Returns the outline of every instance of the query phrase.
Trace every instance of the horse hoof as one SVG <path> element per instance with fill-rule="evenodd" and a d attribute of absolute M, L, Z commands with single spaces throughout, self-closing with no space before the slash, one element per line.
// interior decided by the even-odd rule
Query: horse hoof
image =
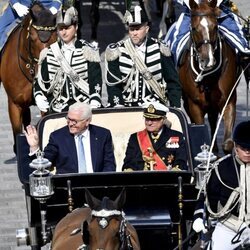
<path fill-rule="evenodd" d="M 223 150 L 224 153 L 227 154 L 231 154 L 234 146 L 234 143 L 232 139 L 227 139 L 223 144 L 222 146 Z"/>
<path fill-rule="evenodd" d="M 4 161 L 4 164 L 16 164 L 17 163 L 17 159 L 15 155 L 14 157 L 13 157 L 9 159 Z"/>

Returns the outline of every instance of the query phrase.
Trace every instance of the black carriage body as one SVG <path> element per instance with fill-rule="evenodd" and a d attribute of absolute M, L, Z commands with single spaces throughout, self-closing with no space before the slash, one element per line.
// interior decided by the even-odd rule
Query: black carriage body
<path fill-rule="evenodd" d="M 84 198 L 85 188 L 88 188 L 92 194 L 101 199 L 104 195 L 114 199 L 125 186 L 126 192 L 126 202 L 124 208 L 127 220 L 131 222 L 137 230 L 141 244 L 143 250 L 166 249 L 173 249 L 180 240 L 184 238 L 187 232 L 187 222 L 192 220 L 197 192 L 194 181 L 194 167 L 198 164 L 194 161 L 194 157 L 200 150 L 200 146 L 205 143 L 209 144 L 209 138 L 207 128 L 205 125 L 200 126 L 188 124 L 184 114 L 179 110 L 170 107 L 170 112 L 174 114 L 178 119 L 187 142 L 188 162 L 189 171 L 154 171 L 118 172 L 54 175 L 52 179 L 54 188 L 54 194 L 42 205 L 30 195 L 29 176 L 34 169 L 30 168 L 28 158 L 29 148 L 25 136 L 22 134 L 18 135 L 17 141 L 18 149 L 18 171 L 20 180 L 24 186 L 27 205 L 28 219 L 28 243 L 32 249 L 39 249 L 45 244 L 42 239 L 42 227 L 40 211 L 42 209 L 46 210 L 46 229 L 49 234 L 48 241 L 51 240 L 55 226 L 71 209 L 84 206 L 85 202 Z M 120 124 L 124 122 L 131 123 L 130 115 L 134 118 L 142 120 L 142 110 L 139 108 L 132 109 L 103 109 L 93 111 L 93 124 L 101 125 L 105 127 L 110 128 L 109 124 L 104 125 L 106 117 L 101 117 L 101 123 L 97 120 L 97 116 L 108 115 L 111 120 L 114 114 Z M 48 121 L 54 119 L 53 124 L 58 119 L 63 119 L 66 113 L 62 113 L 54 115 L 50 115 L 42 119 L 38 125 L 39 137 L 42 143 L 47 120 Z M 111 128 L 112 137 L 114 141 L 115 131 Z M 132 124 L 134 132 L 139 130 Z M 41 144 L 41 149 L 46 145 Z M 180 228 L 182 233 L 180 236 Z"/>

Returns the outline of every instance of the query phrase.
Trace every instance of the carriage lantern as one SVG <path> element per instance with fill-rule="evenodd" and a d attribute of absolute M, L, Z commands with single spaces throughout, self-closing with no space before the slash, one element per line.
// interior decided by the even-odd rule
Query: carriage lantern
<path fill-rule="evenodd" d="M 204 143 L 201 147 L 201 152 L 197 154 L 194 159 L 197 161 L 202 162 L 194 169 L 196 176 L 196 184 L 195 188 L 199 189 L 202 188 L 203 185 L 207 174 L 209 170 L 212 166 L 211 162 L 215 161 L 218 158 L 214 154 L 209 152 L 209 146 L 205 144 Z"/>
<path fill-rule="evenodd" d="M 44 158 L 43 157 L 44 153 L 39 150 L 36 155 L 38 157 L 32 161 L 29 166 L 36 169 L 31 173 L 29 177 L 30 187 L 30 195 L 34 197 L 36 199 L 43 203 L 44 202 L 54 193 L 53 189 L 52 180 L 52 175 L 49 170 L 45 169 L 52 165 L 50 161 L 48 159 Z"/>

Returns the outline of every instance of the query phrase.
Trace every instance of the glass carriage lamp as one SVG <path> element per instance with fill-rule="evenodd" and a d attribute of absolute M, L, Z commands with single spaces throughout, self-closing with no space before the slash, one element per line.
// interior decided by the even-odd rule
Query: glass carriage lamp
<path fill-rule="evenodd" d="M 214 154 L 209 152 L 209 145 L 203 144 L 201 147 L 201 152 L 197 154 L 194 158 L 196 161 L 201 162 L 194 170 L 196 175 L 196 184 L 195 188 L 199 189 L 202 188 L 207 174 L 212 166 L 212 163 L 210 163 L 214 161 L 218 158 Z M 209 160 L 209 165 L 208 163 Z"/>
<path fill-rule="evenodd" d="M 37 158 L 32 161 L 29 165 L 31 167 L 36 169 L 31 173 L 29 177 L 30 187 L 30 195 L 41 202 L 45 202 L 54 193 L 53 188 L 52 179 L 52 175 L 49 170 L 45 169 L 48 168 L 52 165 L 50 161 L 42 156 L 44 156 L 43 152 L 39 150 L 36 154 Z"/>

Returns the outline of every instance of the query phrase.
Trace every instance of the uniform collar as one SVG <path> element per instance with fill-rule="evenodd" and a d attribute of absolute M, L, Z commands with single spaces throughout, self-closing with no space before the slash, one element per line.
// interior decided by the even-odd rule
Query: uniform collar
<path fill-rule="evenodd" d="M 146 52 L 146 38 L 145 41 L 140 45 L 139 46 L 135 45 L 135 49 L 138 51 L 140 51 L 144 53 Z"/>

